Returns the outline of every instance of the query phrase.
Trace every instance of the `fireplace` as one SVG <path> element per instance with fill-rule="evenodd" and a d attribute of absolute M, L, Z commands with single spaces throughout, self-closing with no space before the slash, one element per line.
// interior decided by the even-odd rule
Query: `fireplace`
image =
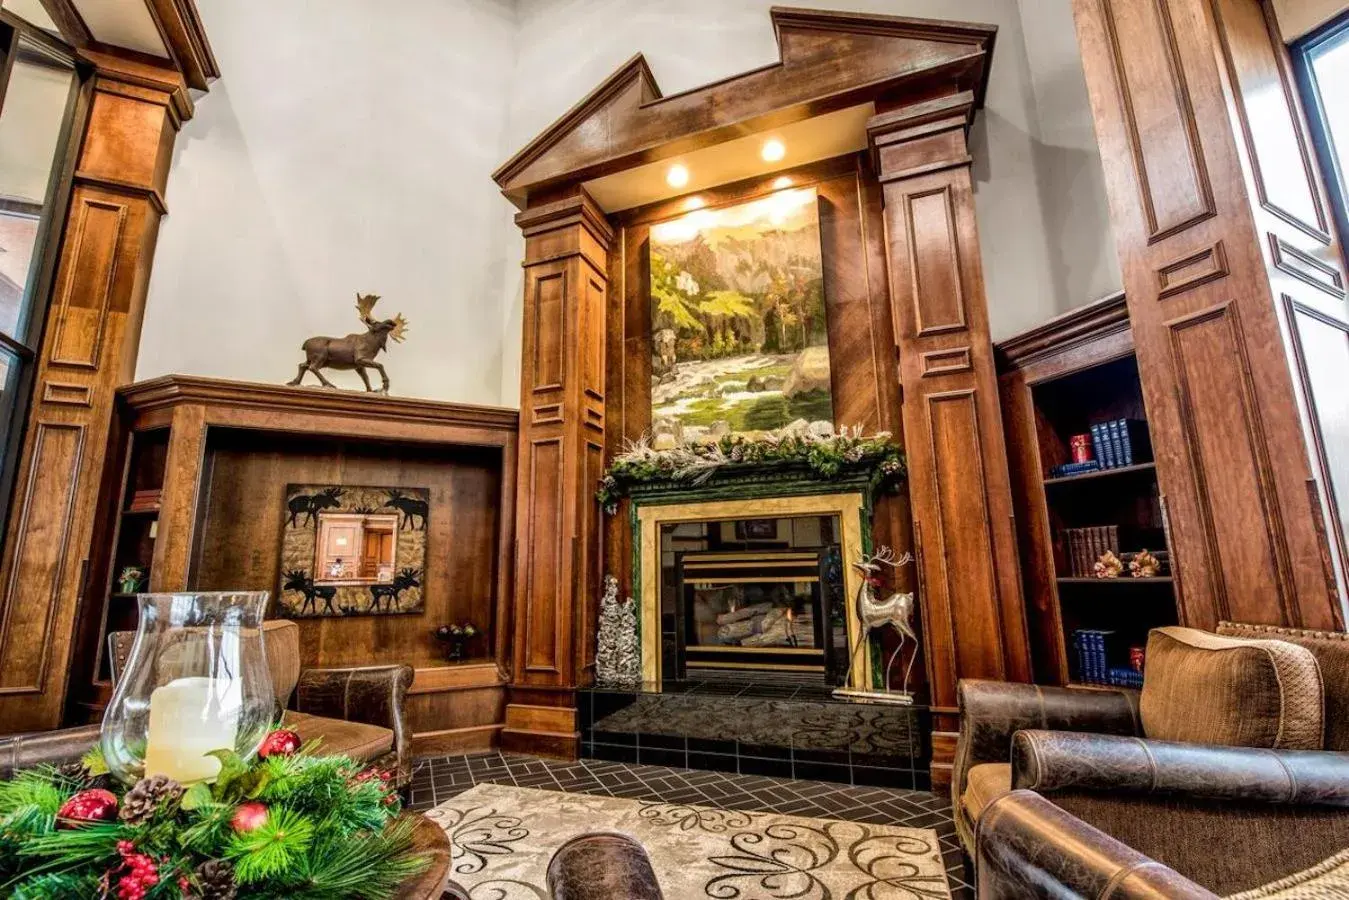
<path fill-rule="evenodd" d="M 683 552 L 676 554 L 675 572 L 678 607 L 677 656 L 680 664 L 679 678 L 716 673 L 780 673 L 800 675 L 819 682 L 829 681 L 839 637 L 846 648 L 845 621 L 825 598 L 838 592 L 829 590 L 830 561 L 837 558 L 837 547 L 809 550 L 779 549 L 719 552 Z"/>

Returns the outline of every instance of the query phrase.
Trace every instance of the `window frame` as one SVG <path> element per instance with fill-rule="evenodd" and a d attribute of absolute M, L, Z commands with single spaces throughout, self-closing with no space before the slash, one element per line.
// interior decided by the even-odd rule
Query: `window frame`
<path fill-rule="evenodd" d="M 63 243 L 63 233 L 73 192 L 76 166 L 92 99 L 94 67 L 79 56 L 76 46 L 0 7 L 0 116 L 22 38 L 72 66 L 74 73 L 48 185 L 35 242 L 34 262 L 25 288 L 27 306 L 15 337 L 0 332 L 0 347 L 14 356 L 19 371 L 0 403 L 0 503 L 0 511 L 5 517 L 0 534 L 0 546 L 7 542 L 9 517 L 17 470 L 26 439 L 42 345 Z"/>
<path fill-rule="evenodd" d="M 1341 163 L 1341 158 L 1330 130 L 1320 84 L 1313 67 L 1313 58 L 1319 50 L 1328 44 L 1343 42 L 1349 43 L 1349 10 L 1345 10 L 1289 46 L 1297 82 L 1316 155 L 1320 164 L 1338 232 L 1342 242 L 1349 240 L 1349 173 Z M 1349 160 L 1349 147 L 1345 147 L 1345 158 Z"/>

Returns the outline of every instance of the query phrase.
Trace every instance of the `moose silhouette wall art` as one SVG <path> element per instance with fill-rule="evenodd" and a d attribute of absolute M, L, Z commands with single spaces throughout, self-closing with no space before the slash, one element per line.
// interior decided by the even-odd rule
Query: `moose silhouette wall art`
<path fill-rule="evenodd" d="M 287 485 L 283 511 L 281 576 L 277 598 L 277 614 L 292 618 L 412 614 L 424 612 L 423 584 L 426 562 L 430 491 L 424 488 L 335 485 Z"/>

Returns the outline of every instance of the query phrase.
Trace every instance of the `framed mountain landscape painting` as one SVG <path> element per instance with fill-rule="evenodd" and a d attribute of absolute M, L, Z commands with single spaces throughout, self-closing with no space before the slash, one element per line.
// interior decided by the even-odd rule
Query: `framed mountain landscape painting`
<path fill-rule="evenodd" d="M 675 443 L 773 431 L 795 424 L 833 421 L 818 204 L 815 188 L 783 190 L 736 206 L 699 210 L 652 226 L 650 237 L 650 300 L 652 335 L 652 423 L 655 436 Z"/>

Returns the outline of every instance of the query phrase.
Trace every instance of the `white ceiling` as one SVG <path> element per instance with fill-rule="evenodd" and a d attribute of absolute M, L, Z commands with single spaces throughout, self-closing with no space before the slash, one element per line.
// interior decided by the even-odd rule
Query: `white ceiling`
<path fill-rule="evenodd" d="M 71 0 L 96 40 L 108 44 L 167 59 L 169 54 L 145 0 Z"/>
<path fill-rule="evenodd" d="M 43 29 L 56 30 L 55 24 L 40 1 L 41 0 L 0 0 L 0 6 L 16 15 L 20 18 Z"/>
<path fill-rule="evenodd" d="M 875 109 L 868 103 L 710 146 L 684 155 L 637 167 L 587 182 L 585 188 L 605 212 L 615 212 L 682 195 L 861 150 L 867 146 L 865 126 Z M 785 159 L 767 163 L 761 156 L 762 145 L 769 138 L 781 139 L 787 150 Z M 674 189 L 666 183 L 666 174 L 677 162 L 689 170 L 689 183 Z"/>

